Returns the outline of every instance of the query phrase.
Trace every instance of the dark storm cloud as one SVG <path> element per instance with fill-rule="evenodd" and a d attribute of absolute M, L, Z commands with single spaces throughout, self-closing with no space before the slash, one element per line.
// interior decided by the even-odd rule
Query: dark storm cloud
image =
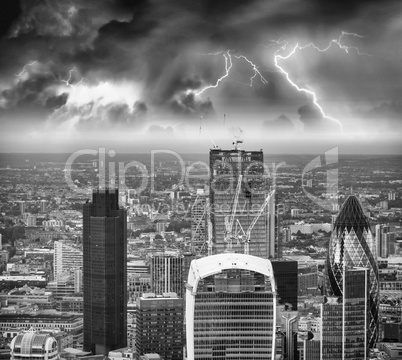
<path fill-rule="evenodd" d="M 369 111 L 360 112 L 360 116 L 361 116 L 364 122 L 368 123 L 372 126 L 378 128 L 391 128 L 395 131 L 399 131 L 402 127 L 402 103 L 399 101 L 391 101 L 389 102 L 384 102 L 368 110 Z"/>
<path fill-rule="evenodd" d="M 171 101 L 170 107 L 175 114 L 188 116 L 189 115 L 193 118 L 197 118 L 201 116 L 205 118 L 214 118 L 216 115 L 213 105 L 210 99 L 203 99 L 197 100 L 194 93 L 187 93 L 189 94 L 182 93 L 178 98 Z"/>
<path fill-rule="evenodd" d="M 21 1 L 21 15 L 16 22 L 16 6 L 4 26 L 13 38 L 1 39 L 0 68 L 0 80 L 13 78 L 27 62 L 34 60 L 46 65 L 49 72 L 42 81 L 33 74 L 24 82 L 12 85 L 1 94 L 9 109 L 36 107 L 46 112 L 56 110 L 55 116 L 57 121 L 77 116 L 80 124 L 92 125 L 97 121 L 107 124 L 130 124 L 136 126 L 143 123 L 147 113 L 147 107 L 165 110 L 184 117 L 213 117 L 218 106 L 214 96 L 207 92 L 204 99 L 191 92 L 215 83 L 224 73 L 224 59 L 220 57 L 207 57 L 205 53 L 230 49 L 235 54 L 245 54 L 253 59 L 269 81 L 269 85 L 252 88 L 243 87 L 241 92 L 230 89 L 227 79 L 225 92 L 222 96 L 228 105 L 238 106 L 247 97 L 254 99 L 258 110 L 271 100 L 278 101 L 300 99 L 308 102 L 308 97 L 302 96 L 289 86 L 282 74 L 267 72 L 274 70 L 271 53 L 267 55 L 263 46 L 270 40 L 290 37 L 294 40 L 327 42 L 342 31 L 363 32 L 367 39 L 345 39 L 349 44 L 359 40 L 368 52 L 382 51 L 386 39 L 399 39 L 402 31 L 397 22 L 402 7 L 398 1 L 365 1 L 277 0 L 273 1 L 259 0 L 245 2 L 241 0 L 202 1 L 174 0 L 132 0 L 68 0 L 62 1 Z M 315 73 L 309 75 L 319 83 L 328 83 L 347 96 L 356 92 L 363 97 L 370 92 L 378 94 L 377 86 L 360 86 L 361 78 L 374 79 L 368 68 L 374 68 L 373 74 L 381 73 L 381 79 L 388 79 L 392 83 L 400 76 L 399 62 L 392 60 L 382 62 L 374 56 L 361 66 L 365 70 L 353 77 L 357 57 L 350 57 L 350 62 L 339 62 L 337 58 L 318 60 L 314 63 Z M 76 107 L 69 105 L 67 95 L 53 90 L 74 66 L 78 69 L 75 80 L 85 77 L 87 86 L 98 84 L 103 81 L 132 81 L 142 87 L 141 97 L 148 103 L 142 110 L 131 105 L 116 103 L 106 105 L 88 104 Z M 327 128 L 327 122 L 312 106 L 299 110 L 300 118 L 307 131 L 319 128 Z M 281 128 L 286 126 L 286 121 L 277 119 L 271 126 Z M 38 82 L 38 93 L 31 91 L 32 83 Z M 248 83 L 247 73 L 238 82 Z M 289 71 L 298 70 L 296 65 L 293 69 L 288 61 Z M 384 90 L 384 98 L 391 93 Z M 248 65 L 243 63 L 245 69 L 250 72 Z M 377 78 L 369 84 L 377 83 Z M 386 29 L 383 33 L 377 29 Z"/>
<path fill-rule="evenodd" d="M 104 130 L 119 129 L 141 128 L 146 122 L 148 108 L 145 102 L 137 101 L 130 106 L 125 103 L 116 102 L 105 104 L 98 104 L 93 101 L 80 105 L 71 105 L 67 104 L 59 108 L 55 113 L 52 120 L 55 124 L 57 123 L 61 124 L 75 119 L 73 122 L 75 127 L 80 130 Z"/>
<path fill-rule="evenodd" d="M 263 124 L 264 129 L 275 132 L 285 131 L 286 132 L 290 131 L 294 129 L 294 126 L 292 122 L 286 115 L 282 114 L 277 118 L 273 121 L 269 120 L 265 120 Z"/>
<path fill-rule="evenodd" d="M 338 124 L 330 120 L 325 118 L 316 106 L 312 103 L 308 103 L 308 104 L 301 106 L 298 110 L 299 115 L 300 119 L 304 126 L 304 132 L 309 133 L 309 132 L 328 131 L 339 131 L 341 130 Z"/>
<path fill-rule="evenodd" d="M 2 10 L 0 13 L 0 38 L 8 34 L 11 27 L 14 23 L 20 16 L 22 11 L 20 6 L 19 1 L 13 0 L 3 0 L 1 4 Z"/>
<path fill-rule="evenodd" d="M 161 125 L 157 125 L 153 124 L 155 125 L 148 126 L 150 127 L 146 130 L 150 133 L 154 135 L 162 135 L 164 136 L 169 135 L 173 135 L 174 133 L 174 132 L 173 128 L 169 126 L 165 127 L 159 126 Z"/>
<path fill-rule="evenodd" d="M 1 93 L 5 109 L 28 109 L 40 111 L 43 110 L 53 110 L 59 107 L 65 103 L 68 97 L 66 93 L 59 96 L 55 94 L 54 90 L 52 90 L 52 86 L 60 84 L 59 83 L 52 74 L 39 74 L 41 73 L 30 76 L 27 80 L 21 80 L 12 88 L 4 90 Z"/>
<path fill-rule="evenodd" d="M 67 93 L 63 93 L 59 95 L 50 96 L 48 99 L 47 97 L 44 107 L 50 110 L 55 110 L 66 104 L 66 103 L 68 99 L 68 95 Z"/>

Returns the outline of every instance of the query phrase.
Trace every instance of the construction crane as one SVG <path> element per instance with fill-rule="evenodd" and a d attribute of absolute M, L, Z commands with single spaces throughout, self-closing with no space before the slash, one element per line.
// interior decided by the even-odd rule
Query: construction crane
<path fill-rule="evenodd" d="M 261 206 L 257 214 L 250 225 L 245 234 L 244 245 L 244 253 L 248 255 L 249 253 L 249 245 L 251 234 L 251 232 L 253 228 L 262 214 L 265 208 L 269 203 L 271 197 L 275 195 L 275 190 L 272 190 L 268 195 L 265 200 L 263 204 Z M 267 210 L 270 211 L 270 209 Z"/>
<path fill-rule="evenodd" d="M 196 225 L 194 230 L 192 231 L 191 244 L 193 244 L 193 242 L 196 236 L 202 222 L 205 220 L 209 231 L 210 213 L 210 209 L 208 201 L 206 200 L 203 212 L 198 221 Z M 199 251 L 200 254 L 204 251 L 205 245 L 208 244 L 208 250 L 209 248 L 209 244 L 211 241 L 210 239 L 211 237 L 208 232 L 208 238 L 204 241 L 200 250 Z M 200 194 L 197 193 L 197 195 L 191 208 L 191 212 L 193 212 L 196 205 L 199 199 L 200 195 Z"/>
<path fill-rule="evenodd" d="M 211 215 L 210 217 L 211 213 L 208 208 L 207 211 L 207 230 L 208 236 L 207 240 L 208 248 L 208 256 L 211 256 L 212 254 L 212 246 L 213 248 L 212 241 L 212 228 Z"/>
<path fill-rule="evenodd" d="M 228 243 L 228 246 L 227 251 L 232 251 L 232 243 L 233 235 L 232 233 L 234 220 L 235 218 L 237 206 L 239 195 L 241 188 L 242 179 L 242 175 L 240 174 L 238 178 L 238 181 L 233 202 L 231 215 L 225 217 L 225 228 L 226 228 L 224 236 L 224 241 Z"/>

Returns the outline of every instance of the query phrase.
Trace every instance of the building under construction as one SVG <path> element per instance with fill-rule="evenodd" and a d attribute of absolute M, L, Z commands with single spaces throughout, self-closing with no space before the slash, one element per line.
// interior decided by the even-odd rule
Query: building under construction
<path fill-rule="evenodd" d="M 208 196 L 203 189 L 198 189 L 196 194 L 192 195 L 191 220 L 191 228 L 192 232 L 191 243 L 191 250 L 193 254 L 207 255 L 207 228 L 208 224 L 207 221 L 208 217 L 207 215 L 207 211 L 209 207 L 209 200 Z"/>
<path fill-rule="evenodd" d="M 230 150 L 224 150 L 216 148 L 210 150 L 210 195 L 213 253 L 218 254 L 226 251 L 245 252 L 245 241 L 249 240 L 247 252 L 251 255 L 258 256 L 265 258 L 275 257 L 275 197 L 271 196 L 268 200 L 269 186 L 268 171 L 265 170 L 262 151 L 245 151 L 237 147 L 239 141 L 237 141 L 234 148 Z"/>

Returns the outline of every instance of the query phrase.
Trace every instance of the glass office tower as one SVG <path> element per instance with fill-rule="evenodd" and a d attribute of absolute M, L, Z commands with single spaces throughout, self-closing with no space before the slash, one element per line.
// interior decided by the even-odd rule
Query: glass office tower
<path fill-rule="evenodd" d="M 249 255 L 230 253 L 224 253 L 203 258 L 192 261 L 187 285 L 186 298 L 187 355 L 189 360 L 196 360 L 203 359 L 214 360 L 269 359 L 273 358 L 275 351 L 276 309 L 276 287 L 271 264 L 269 260 Z"/>
<path fill-rule="evenodd" d="M 263 164 L 263 151 L 247 151 L 237 148 L 225 150 L 215 148 L 210 150 L 210 194 L 212 233 L 214 253 L 222 253 L 228 248 L 228 244 L 224 241 L 226 228 L 224 219 L 229 219 L 232 213 L 239 177 L 242 176 L 240 192 L 239 193 L 233 227 L 247 231 L 258 211 L 264 203 L 269 191 L 267 170 Z M 249 254 L 266 258 L 276 257 L 275 208 L 275 197 L 272 196 L 269 204 L 265 207 L 263 212 L 255 224 L 251 232 L 251 240 L 249 244 Z M 244 244 L 233 241 L 233 251 L 244 253 Z"/>
<path fill-rule="evenodd" d="M 366 360 L 368 351 L 366 331 L 367 327 L 368 286 L 369 282 L 368 275 L 368 269 L 360 268 L 345 269 L 343 276 L 343 295 L 340 297 L 328 297 L 323 305 L 321 309 L 322 329 L 322 339 L 321 348 L 322 360 L 341 360 L 345 359 Z"/>
<path fill-rule="evenodd" d="M 344 291 L 343 282 L 343 274 L 345 268 L 361 267 L 369 269 L 369 287 L 368 310 L 369 315 L 367 328 L 368 344 L 370 348 L 374 346 L 378 336 L 378 313 L 379 285 L 378 268 L 376 254 L 376 250 L 370 226 L 359 201 L 355 196 L 349 196 L 345 201 L 334 224 L 334 228 L 330 239 L 325 273 L 326 287 L 327 295 L 338 297 L 343 296 Z"/>

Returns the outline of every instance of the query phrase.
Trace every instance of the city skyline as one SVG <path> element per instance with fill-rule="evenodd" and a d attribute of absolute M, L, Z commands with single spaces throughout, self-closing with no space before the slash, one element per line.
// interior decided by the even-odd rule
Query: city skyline
<path fill-rule="evenodd" d="M 3 0 L 0 16 L 0 328 L 0 359 L 70 359 L 88 357 L 116 360 L 337 360 L 400 359 L 402 350 L 402 1 L 238 0 Z"/>
<path fill-rule="evenodd" d="M 180 0 L 168 4 L 159 0 L 152 3 L 147 0 L 133 2 L 120 0 L 47 2 L 21 2 L 6 0 L 5 5 L 0 40 L 3 51 L 0 57 L 0 125 L 5 137 L 0 146 L 0 152 L 70 152 L 84 148 L 108 147 L 120 152 L 146 152 L 161 147 L 183 152 L 205 152 L 215 144 L 226 147 L 238 136 L 246 141 L 250 149 L 262 149 L 271 153 L 319 153 L 337 145 L 342 153 L 400 154 L 401 150 L 400 94 L 402 89 L 399 83 L 401 50 L 400 3 L 394 0 L 380 2 L 356 0 L 340 6 L 333 1 L 323 3 L 315 0 L 267 2 L 256 0 L 244 5 L 242 1 L 213 3 L 209 1 L 189 4 Z"/>

